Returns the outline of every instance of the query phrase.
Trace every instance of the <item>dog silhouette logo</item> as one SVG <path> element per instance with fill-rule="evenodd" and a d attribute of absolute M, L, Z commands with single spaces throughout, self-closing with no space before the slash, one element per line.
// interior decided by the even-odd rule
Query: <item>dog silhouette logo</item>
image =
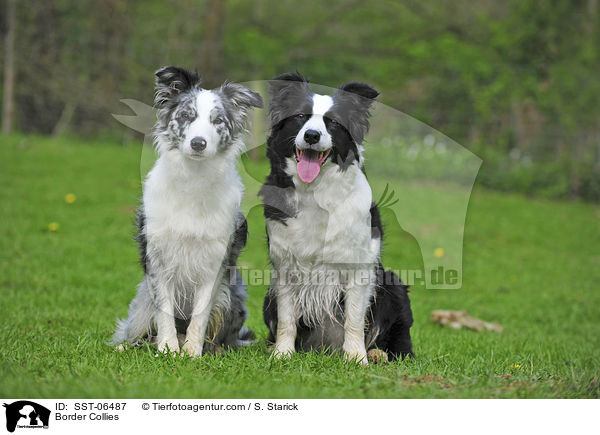
<path fill-rule="evenodd" d="M 16 428 L 48 428 L 50 415 L 51 411 L 45 407 L 34 402 L 22 400 L 23 401 L 17 401 L 10 404 L 2 404 L 6 409 L 6 427 L 9 432 L 14 432 Z"/>

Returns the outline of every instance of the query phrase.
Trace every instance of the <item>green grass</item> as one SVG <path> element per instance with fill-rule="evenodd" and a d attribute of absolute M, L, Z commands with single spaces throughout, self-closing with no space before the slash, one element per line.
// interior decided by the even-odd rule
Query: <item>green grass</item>
<path fill-rule="evenodd" d="M 248 325 L 258 333 L 259 343 L 252 347 L 202 359 L 155 357 L 155 350 L 149 347 L 118 354 L 106 345 L 117 316 L 124 316 L 142 275 L 133 238 L 133 211 L 140 195 L 139 148 L 20 136 L 0 136 L 1 227 L 0 250 L 1 327 L 0 332 L 0 397 L 307 397 L 369 398 L 482 397 L 599 397 L 600 347 L 600 210 L 596 205 L 538 200 L 476 189 L 470 202 L 465 233 L 463 289 L 448 291 L 432 291 L 416 286 L 411 295 L 415 319 L 413 332 L 415 359 L 362 369 L 338 357 L 312 353 L 299 354 L 286 361 L 271 361 L 263 339 L 266 334 L 260 311 L 265 286 L 250 286 Z M 384 264 L 395 269 L 422 267 L 418 245 L 388 214 Z M 503 324 L 503 334 L 446 329 L 428 322 L 433 309 L 466 309 L 474 316 Z M 250 240 L 241 260 L 243 267 L 263 269 L 268 266 L 262 214 L 258 207 L 249 211 Z M 251 172 L 263 177 L 266 166 L 258 163 Z M 68 205 L 64 199 L 66 193 L 75 193 L 78 201 Z M 48 231 L 51 221 L 60 224 L 57 232 Z"/>

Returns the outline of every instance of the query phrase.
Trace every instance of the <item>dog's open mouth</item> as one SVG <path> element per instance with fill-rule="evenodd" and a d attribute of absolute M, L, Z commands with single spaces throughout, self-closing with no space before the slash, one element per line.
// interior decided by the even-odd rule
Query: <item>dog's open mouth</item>
<path fill-rule="evenodd" d="M 320 152 L 315 150 L 305 149 L 300 149 L 296 148 L 297 166 L 297 171 L 301 180 L 306 183 L 311 183 L 318 176 L 321 167 L 328 157 L 331 150 L 323 151 Z"/>

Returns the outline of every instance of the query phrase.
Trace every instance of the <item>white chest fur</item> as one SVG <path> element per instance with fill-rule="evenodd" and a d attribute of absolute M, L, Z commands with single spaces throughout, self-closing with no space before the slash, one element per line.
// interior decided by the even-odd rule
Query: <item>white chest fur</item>
<path fill-rule="evenodd" d="M 295 296 L 290 300 L 295 306 L 294 311 L 296 316 L 302 316 L 310 322 L 318 323 L 328 317 L 334 317 L 339 294 L 349 288 L 348 276 L 368 275 L 372 283 L 372 273 L 379 254 L 379 240 L 372 240 L 370 210 L 372 195 L 370 187 L 364 175 L 356 165 L 352 165 L 345 171 L 340 171 L 337 165 L 325 165 L 318 178 L 311 184 L 304 184 L 293 174 L 296 189 L 291 199 L 298 213 L 296 217 L 287 219 L 285 223 L 268 220 L 267 226 L 271 259 L 278 274 L 277 292 L 290 292 Z M 368 300 L 373 286 L 368 284 L 365 288 L 364 298 Z"/>
<path fill-rule="evenodd" d="M 230 238 L 235 228 L 235 217 L 240 205 L 243 189 L 242 183 L 231 159 L 225 157 L 196 162 L 185 159 L 174 153 L 162 155 L 149 174 L 145 182 L 143 199 L 146 218 L 146 235 L 149 249 L 154 255 L 148 256 L 158 263 L 154 269 L 177 278 L 177 280 L 198 284 L 206 276 L 219 267 L 226 253 Z"/>
<path fill-rule="evenodd" d="M 371 225 L 370 210 L 372 195 L 370 187 L 364 175 L 356 165 L 352 165 L 345 171 L 340 171 L 337 165 L 325 165 L 317 179 L 311 184 L 304 184 L 294 175 L 296 189 L 291 200 L 298 211 L 297 216 L 286 221 L 286 225 L 275 221 L 267 221 L 272 255 L 276 257 L 293 257 L 299 265 L 307 267 L 325 263 L 346 263 L 353 264 L 374 262 L 378 254 L 371 245 Z"/>

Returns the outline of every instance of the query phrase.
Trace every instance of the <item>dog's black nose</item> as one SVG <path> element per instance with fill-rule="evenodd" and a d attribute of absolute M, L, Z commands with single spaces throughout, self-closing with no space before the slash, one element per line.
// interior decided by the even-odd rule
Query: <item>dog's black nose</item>
<path fill-rule="evenodd" d="M 207 144 L 206 140 L 202 137 L 194 137 L 191 141 L 191 148 L 195 151 L 202 151 L 206 148 Z"/>
<path fill-rule="evenodd" d="M 311 145 L 316 143 L 319 142 L 320 138 L 320 132 L 310 129 L 306 131 L 304 135 L 304 139 L 307 143 Z"/>

